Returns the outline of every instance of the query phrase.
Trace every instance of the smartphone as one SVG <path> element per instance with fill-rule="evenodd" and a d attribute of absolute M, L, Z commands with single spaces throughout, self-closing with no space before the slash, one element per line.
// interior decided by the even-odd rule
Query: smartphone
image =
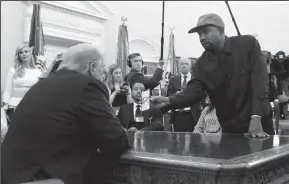
<path fill-rule="evenodd" d="M 124 82 L 123 84 L 123 88 L 125 86 L 129 86 L 129 82 Z"/>
<path fill-rule="evenodd" d="M 124 87 L 129 86 L 129 82 L 124 82 L 121 88 L 122 91 L 126 91 L 126 89 L 124 89 Z"/>

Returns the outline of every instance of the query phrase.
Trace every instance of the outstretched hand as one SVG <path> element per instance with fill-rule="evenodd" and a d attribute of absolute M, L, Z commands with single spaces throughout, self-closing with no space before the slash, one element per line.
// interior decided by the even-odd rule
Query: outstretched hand
<path fill-rule="evenodd" d="M 162 108 L 168 105 L 169 105 L 170 101 L 168 97 L 158 96 L 154 96 L 153 98 L 152 96 L 150 100 L 152 108 Z"/>

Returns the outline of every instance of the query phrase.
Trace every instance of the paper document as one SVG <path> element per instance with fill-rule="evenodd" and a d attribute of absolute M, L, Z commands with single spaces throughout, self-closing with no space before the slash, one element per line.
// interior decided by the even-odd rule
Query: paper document
<path fill-rule="evenodd" d="M 150 109 L 150 90 L 149 89 L 147 90 L 142 92 L 142 111 L 144 111 Z"/>

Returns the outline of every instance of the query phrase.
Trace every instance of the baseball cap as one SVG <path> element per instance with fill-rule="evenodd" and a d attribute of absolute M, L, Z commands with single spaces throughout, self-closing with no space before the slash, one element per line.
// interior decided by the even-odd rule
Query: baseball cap
<path fill-rule="evenodd" d="M 199 17 L 196 27 L 193 28 L 188 31 L 188 33 L 192 33 L 196 32 L 202 27 L 208 25 L 213 25 L 218 27 L 223 28 L 225 27 L 224 23 L 222 19 L 219 15 L 211 13 L 207 14 L 206 14 Z"/>

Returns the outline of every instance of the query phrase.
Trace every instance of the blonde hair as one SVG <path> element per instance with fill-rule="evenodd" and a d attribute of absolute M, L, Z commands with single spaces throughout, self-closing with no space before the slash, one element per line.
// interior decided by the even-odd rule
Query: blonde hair
<path fill-rule="evenodd" d="M 15 73 L 14 78 L 18 78 L 16 77 L 22 78 L 25 74 L 25 66 L 23 64 L 23 60 L 22 62 L 20 58 L 19 57 L 19 53 L 22 49 L 26 47 L 30 49 L 29 50 L 31 55 L 31 60 L 29 64 L 32 68 L 35 68 L 35 64 L 32 52 L 32 50 L 27 44 L 23 44 L 23 45 L 18 46 L 16 49 L 15 55 L 14 62 Z"/>
<path fill-rule="evenodd" d="M 121 69 L 121 68 L 120 66 L 116 64 L 112 64 L 109 68 L 108 73 L 107 77 L 108 76 L 107 84 L 110 90 L 111 88 L 111 91 L 114 87 L 115 83 L 113 78 L 113 74 L 111 73 L 115 72 L 113 71 L 119 68 Z M 121 78 L 121 84 L 123 84 L 123 78 Z"/>

